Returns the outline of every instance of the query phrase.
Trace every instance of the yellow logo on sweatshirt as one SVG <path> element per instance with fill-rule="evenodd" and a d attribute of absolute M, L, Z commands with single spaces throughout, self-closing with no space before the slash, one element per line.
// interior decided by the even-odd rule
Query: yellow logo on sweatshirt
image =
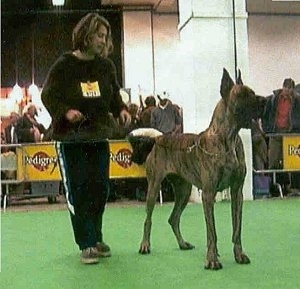
<path fill-rule="evenodd" d="M 101 96 L 101 94 L 99 86 L 98 81 L 94 82 L 88 82 L 84 83 L 82 82 L 80 83 L 82 91 L 83 96 L 89 98 L 96 98 Z"/>

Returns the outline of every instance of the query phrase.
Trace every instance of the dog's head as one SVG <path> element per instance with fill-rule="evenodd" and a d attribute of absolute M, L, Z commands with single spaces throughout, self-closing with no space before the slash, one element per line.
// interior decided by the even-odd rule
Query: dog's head
<path fill-rule="evenodd" d="M 249 87 L 243 84 L 240 69 L 238 72 L 238 76 L 235 84 L 226 69 L 224 68 L 221 82 L 220 91 L 222 97 L 230 114 L 234 119 L 238 127 L 243 128 L 251 128 L 252 119 L 256 120 L 262 117 L 264 109 L 266 102 L 266 98 L 255 94 L 255 92 Z"/>

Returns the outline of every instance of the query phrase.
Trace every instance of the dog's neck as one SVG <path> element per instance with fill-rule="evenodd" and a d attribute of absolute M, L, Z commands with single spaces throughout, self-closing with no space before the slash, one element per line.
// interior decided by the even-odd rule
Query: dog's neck
<path fill-rule="evenodd" d="M 226 140 L 226 142 L 235 142 L 236 138 L 237 135 L 240 129 L 235 122 L 232 117 L 228 110 L 228 108 L 223 100 L 220 100 L 215 109 L 209 126 L 207 130 L 206 131 L 208 135 L 217 135 L 222 139 Z"/>

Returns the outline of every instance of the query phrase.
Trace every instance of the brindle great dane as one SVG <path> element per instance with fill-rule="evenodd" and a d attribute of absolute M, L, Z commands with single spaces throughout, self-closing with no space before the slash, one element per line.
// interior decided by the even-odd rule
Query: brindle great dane
<path fill-rule="evenodd" d="M 205 217 L 207 234 L 207 251 L 205 269 L 221 270 L 222 265 L 218 258 L 217 239 L 214 215 L 214 205 L 216 193 L 230 187 L 233 232 L 232 237 L 234 257 L 237 263 L 242 264 L 250 263 L 248 256 L 243 252 L 241 240 L 242 214 L 243 197 L 242 192 L 246 171 L 244 151 L 241 139 L 238 133 L 241 128 L 250 128 L 252 120 L 259 118 L 262 113 L 265 103 L 265 98 L 255 95 L 252 89 L 242 84 L 240 71 L 235 85 L 228 72 L 224 68 L 220 88 L 221 98 L 214 111 L 209 127 L 204 131 L 198 134 L 165 135 L 153 138 L 151 143 L 147 142 L 145 146 L 140 147 L 141 139 L 145 140 L 145 137 L 140 138 L 133 133 L 129 138 L 133 148 L 133 161 L 140 163 L 146 160 L 145 164 L 148 183 L 148 188 L 146 204 L 146 218 L 144 224 L 144 232 L 139 252 L 143 254 L 150 254 L 151 217 L 154 209 L 162 180 L 167 176 L 173 182 L 175 198 L 174 207 L 168 221 L 176 237 L 180 249 L 189 250 L 195 247 L 186 241 L 185 241 L 180 231 L 180 217 L 189 200 L 192 184 L 202 190 L 202 199 Z"/>

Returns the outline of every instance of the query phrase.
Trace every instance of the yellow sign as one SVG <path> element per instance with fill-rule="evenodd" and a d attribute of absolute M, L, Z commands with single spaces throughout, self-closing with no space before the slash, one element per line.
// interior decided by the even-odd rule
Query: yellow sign
<path fill-rule="evenodd" d="M 297 136 L 284 136 L 283 139 L 283 168 L 286 169 L 296 170 L 300 170 L 300 135 L 295 135 Z"/>
<path fill-rule="evenodd" d="M 48 143 L 29 144 L 25 144 L 17 150 L 18 167 L 17 171 L 18 179 L 24 178 L 25 181 L 48 181 L 61 180 L 61 177 L 59 169 L 58 159 L 54 143 L 50 142 Z M 109 141 L 110 153 L 110 178 L 141 178 L 146 176 L 144 166 L 139 166 L 131 161 L 132 148 L 129 142 L 121 140 L 121 141 Z"/>
<path fill-rule="evenodd" d="M 28 144 L 22 146 L 22 150 L 18 150 L 18 153 L 22 152 L 22 157 L 18 159 L 23 159 L 21 164 L 23 169 L 24 179 L 27 181 L 45 181 L 60 180 L 61 178 L 59 169 L 58 160 L 55 148 L 54 143 L 40 143 L 36 144 Z"/>
<path fill-rule="evenodd" d="M 140 166 L 136 164 L 131 161 L 132 148 L 129 142 L 125 141 L 109 141 L 110 151 L 110 178 L 136 178 L 145 177 L 146 173 L 145 172 L 144 166 Z"/>
<path fill-rule="evenodd" d="M 81 83 L 81 87 L 82 91 L 84 97 L 91 98 L 100 97 L 101 95 L 101 94 L 97 80 L 96 82 L 93 82 Z"/>

